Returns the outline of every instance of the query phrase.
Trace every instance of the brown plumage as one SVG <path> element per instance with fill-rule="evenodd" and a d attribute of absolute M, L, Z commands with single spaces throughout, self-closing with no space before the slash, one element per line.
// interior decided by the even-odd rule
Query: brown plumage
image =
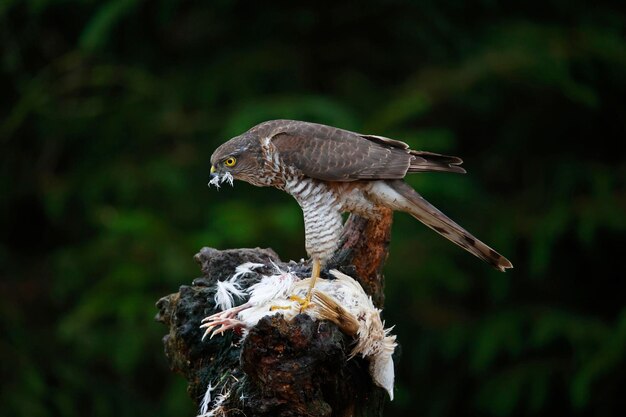
<path fill-rule="evenodd" d="M 323 264 L 331 257 L 337 247 L 342 227 L 341 212 L 353 212 L 369 218 L 377 218 L 381 206 L 407 212 L 438 233 L 501 271 L 513 267 L 509 261 L 465 230 L 425 200 L 402 179 L 409 173 L 434 171 L 464 173 L 460 158 L 422 151 L 411 150 L 406 143 L 378 136 L 364 135 L 333 127 L 300 121 L 276 120 L 262 123 L 221 145 L 211 157 L 212 175 L 220 177 L 226 173 L 257 186 L 273 186 L 289 193 L 298 201 L 304 213 L 307 251 L 312 258 Z"/>

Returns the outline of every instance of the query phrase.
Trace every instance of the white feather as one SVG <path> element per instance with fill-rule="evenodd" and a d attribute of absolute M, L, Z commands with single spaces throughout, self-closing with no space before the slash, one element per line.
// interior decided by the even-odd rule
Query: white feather
<path fill-rule="evenodd" d="M 234 283 L 246 275 L 252 273 L 257 269 L 266 265 L 259 263 L 247 262 L 236 267 L 235 274 L 228 280 Z"/>
<path fill-rule="evenodd" d="M 214 407 L 210 410 L 208 410 L 208 405 L 206 410 L 196 417 L 224 417 L 227 415 L 226 410 L 223 406 L 223 404 L 230 396 L 230 389 L 223 393 L 219 394 L 216 398 Z"/>
<path fill-rule="evenodd" d="M 295 282 L 300 280 L 297 276 L 289 272 L 284 272 L 279 274 L 268 276 L 264 276 L 259 283 L 250 286 L 247 290 L 250 296 L 249 302 L 255 305 L 260 305 L 280 299 L 288 297 L 291 293 L 291 289 Z"/>
<path fill-rule="evenodd" d="M 223 173 L 224 174 L 214 176 L 209 182 L 208 185 L 209 187 L 214 186 L 218 189 L 220 188 L 222 183 L 227 182 L 228 182 L 229 185 L 233 186 L 234 184 L 234 179 L 231 173 L 227 172 Z"/>
<path fill-rule="evenodd" d="M 211 401 L 211 392 L 216 388 L 214 387 L 213 387 L 211 383 L 209 383 L 206 390 L 200 405 L 200 416 L 203 416 L 207 414 L 209 405 L 210 405 Z"/>
<path fill-rule="evenodd" d="M 234 302 L 234 297 L 242 298 L 246 296 L 246 292 L 242 290 L 238 284 L 229 280 L 227 281 L 218 281 L 216 284 L 216 291 L 214 299 L 216 309 L 227 310 L 233 308 Z"/>
<path fill-rule="evenodd" d="M 248 274 L 253 273 L 255 269 L 265 266 L 264 264 L 249 262 L 236 266 L 235 274 L 226 281 L 218 281 L 216 290 L 215 299 L 216 308 L 220 307 L 221 311 L 233 308 L 234 301 L 234 297 L 242 298 L 246 296 L 247 292 L 242 289 L 238 281 L 241 278 Z"/>

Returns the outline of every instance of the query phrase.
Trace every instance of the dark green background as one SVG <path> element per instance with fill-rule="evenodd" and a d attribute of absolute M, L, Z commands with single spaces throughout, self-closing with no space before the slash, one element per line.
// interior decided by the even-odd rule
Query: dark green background
<path fill-rule="evenodd" d="M 468 175 L 425 174 L 412 176 L 408 181 L 439 208 L 512 260 L 515 270 L 499 274 L 404 214 L 396 214 L 387 273 L 385 317 L 402 343 L 395 401 L 387 406 L 386 415 L 453 416 L 571 415 L 623 416 L 626 412 L 626 294 L 624 266 L 626 255 L 626 18 L 615 2 L 527 1 L 316 2 L 315 9 L 282 2 L 140 0 L 92 1 L 0 1 L 0 144 L 1 148 L 0 197 L 0 339 L 1 375 L 0 414 L 11 416 L 195 416 L 182 377 L 169 373 L 160 340 L 166 329 L 154 321 L 154 302 L 200 274 L 191 256 L 200 248 L 273 247 L 285 260 L 305 257 L 301 212 L 287 194 L 243 184 L 208 190 L 209 158 L 216 145 L 266 119 L 292 117 L 407 141 L 414 148 L 463 156 Z"/>

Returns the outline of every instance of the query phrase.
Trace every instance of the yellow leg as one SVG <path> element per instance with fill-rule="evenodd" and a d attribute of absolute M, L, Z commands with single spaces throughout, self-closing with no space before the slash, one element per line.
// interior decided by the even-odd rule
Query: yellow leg
<path fill-rule="evenodd" d="M 307 309 L 311 305 L 312 291 L 318 278 L 319 278 L 321 270 L 321 262 L 317 259 L 313 259 L 313 263 L 311 281 L 305 300 L 301 304 L 301 312 Z"/>
<path fill-rule="evenodd" d="M 317 279 L 319 278 L 321 270 L 321 264 L 319 260 L 315 259 L 314 258 L 313 263 L 313 264 L 311 280 L 310 286 L 306 297 L 306 300 L 310 302 L 312 295 L 312 291 L 315 285 Z"/>

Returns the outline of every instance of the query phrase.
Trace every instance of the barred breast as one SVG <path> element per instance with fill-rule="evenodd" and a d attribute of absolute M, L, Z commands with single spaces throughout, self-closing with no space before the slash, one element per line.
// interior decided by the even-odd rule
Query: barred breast
<path fill-rule="evenodd" d="M 338 246 L 342 230 L 342 206 L 336 195 L 325 183 L 305 177 L 296 177 L 286 181 L 284 189 L 296 199 L 303 211 L 305 227 L 305 245 L 307 253 L 314 259 L 319 259 L 323 265 L 331 258 Z"/>

